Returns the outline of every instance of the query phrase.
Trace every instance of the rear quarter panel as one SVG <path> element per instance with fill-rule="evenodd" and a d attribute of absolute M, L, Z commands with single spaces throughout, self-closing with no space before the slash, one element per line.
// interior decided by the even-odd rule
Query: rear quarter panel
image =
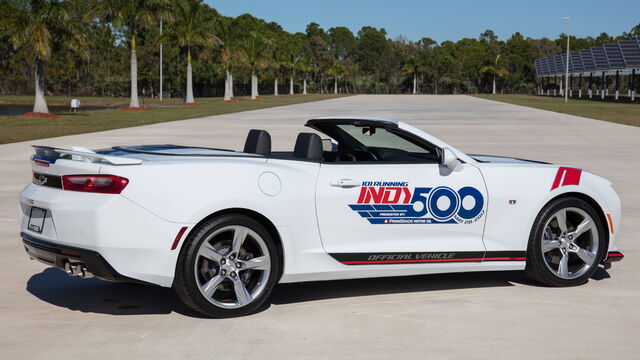
<path fill-rule="evenodd" d="M 253 211 L 262 215 L 274 224 L 282 243 L 284 260 L 283 282 L 290 281 L 290 275 L 313 272 L 328 265 L 331 260 L 322 248 L 317 223 L 315 199 L 315 192 L 319 163 L 303 161 L 251 158 L 234 159 L 188 160 L 172 163 L 146 164 L 142 166 L 121 167 L 105 167 L 100 171 L 126 177 L 131 181 L 122 195 L 167 221 L 188 224 L 190 233 L 200 221 L 219 211 L 239 208 Z M 183 238 L 179 248 L 183 246 L 188 233 Z"/>
<path fill-rule="evenodd" d="M 185 223 L 196 223 L 215 212 L 231 208 L 242 208 L 255 211 L 267 217 L 276 225 L 316 225 L 314 191 L 319 164 L 307 162 L 270 160 L 258 158 L 246 159 L 222 159 L 194 161 L 187 160 L 169 163 L 160 162 L 141 166 L 123 167 L 103 167 L 102 173 L 115 173 L 128 178 L 130 182 L 122 195 L 135 202 L 167 221 Z M 259 183 L 261 175 L 268 172 L 274 174 L 280 181 L 280 189 L 276 195 L 268 195 L 261 190 Z"/>

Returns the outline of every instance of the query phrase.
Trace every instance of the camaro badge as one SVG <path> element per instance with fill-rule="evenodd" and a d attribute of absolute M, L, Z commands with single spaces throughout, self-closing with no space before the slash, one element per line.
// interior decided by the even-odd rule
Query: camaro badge
<path fill-rule="evenodd" d="M 467 186 L 456 191 L 448 187 L 442 186 L 433 188 L 429 187 L 416 187 L 411 190 L 406 182 L 379 182 L 363 181 L 356 205 L 350 203 L 349 207 L 372 224 L 431 224 L 438 223 L 461 224 L 471 224 L 480 219 L 485 213 L 483 195 L 475 188 Z"/>

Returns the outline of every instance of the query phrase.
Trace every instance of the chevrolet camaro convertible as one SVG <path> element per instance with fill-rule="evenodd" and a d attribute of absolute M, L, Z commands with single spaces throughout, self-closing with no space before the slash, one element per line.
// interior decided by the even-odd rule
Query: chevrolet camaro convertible
<path fill-rule="evenodd" d="M 615 243 L 621 215 L 620 200 L 607 179 L 577 168 L 504 157 L 467 155 L 434 137 L 401 121 L 372 118 L 333 117 L 312 119 L 305 124 L 318 133 L 299 133 L 292 152 L 271 152 L 271 137 L 265 130 L 250 130 L 243 151 L 170 145 L 123 146 L 97 151 L 36 146 L 32 160 L 33 178 L 20 195 L 22 241 L 29 256 L 75 276 L 170 286 L 189 307 L 212 317 L 240 316 L 254 311 L 267 301 L 276 283 L 475 271 L 522 270 L 532 279 L 552 287 L 584 284 L 599 266 L 623 259 Z"/>

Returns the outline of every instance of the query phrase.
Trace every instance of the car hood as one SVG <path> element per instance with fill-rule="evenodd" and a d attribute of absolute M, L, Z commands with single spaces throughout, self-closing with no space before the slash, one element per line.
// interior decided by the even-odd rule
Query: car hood
<path fill-rule="evenodd" d="M 522 159 L 518 158 L 507 157 L 487 155 L 468 155 L 472 158 L 482 163 L 489 163 L 512 164 L 520 164 L 518 165 L 527 164 L 550 164 L 550 163 L 538 161 Z"/>

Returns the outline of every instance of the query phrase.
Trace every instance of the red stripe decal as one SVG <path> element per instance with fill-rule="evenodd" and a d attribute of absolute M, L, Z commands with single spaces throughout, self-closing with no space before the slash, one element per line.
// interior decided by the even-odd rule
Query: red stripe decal
<path fill-rule="evenodd" d="M 574 185 L 579 185 L 582 171 L 581 169 L 565 167 L 559 167 L 556 176 L 552 185 L 551 190 L 553 190 L 561 186 Z"/>
<path fill-rule="evenodd" d="M 483 261 L 525 261 L 526 259 L 526 257 L 498 257 L 494 258 L 484 258 Z"/>
<path fill-rule="evenodd" d="M 175 250 L 181 239 L 183 235 L 187 229 L 187 227 L 182 227 L 179 231 L 171 247 L 171 250 Z"/>
<path fill-rule="evenodd" d="M 471 262 L 494 261 L 523 261 L 527 259 L 524 257 L 495 257 L 491 258 L 479 258 L 457 259 L 437 259 L 415 260 L 388 260 L 366 261 L 342 261 L 341 263 L 346 265 L 365 264 L 391 264 L 414 263 L 421 263 L 444 262 Z"/>

